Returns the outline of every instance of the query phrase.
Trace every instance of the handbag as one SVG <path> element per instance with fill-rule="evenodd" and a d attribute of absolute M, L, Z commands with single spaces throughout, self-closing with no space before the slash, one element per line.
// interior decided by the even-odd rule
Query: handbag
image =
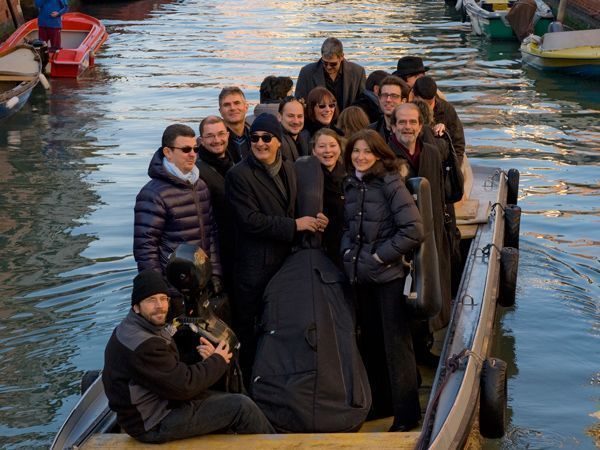
<path fill-rule="evenodd" d="M 456 203 L 462 199 L 464 192 L 464 181 L 461 169 L 458 165 L 458 161 L 451 138 L 447 132 L 444 132 L 444 137 L 448 142 L 449 151 L 447 159 L 443 162 L 445 199 L 446 203 Z"/>

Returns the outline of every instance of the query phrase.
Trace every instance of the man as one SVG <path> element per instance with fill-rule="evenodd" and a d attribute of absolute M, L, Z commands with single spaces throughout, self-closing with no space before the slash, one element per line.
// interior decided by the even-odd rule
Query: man
<path fill-rule="evenodd" d="M 437 97 L 437 85 L 434 79 L 428 76 L 424 76 L 416 80 L 412 92 L 414 99 L 424 101 L 429 107 L 433 114 L 433 122 L 436 124 L 443 124 L 450 137 L 457 156 L 459 165 L 461 165 L 465 151 L 465 139 L 463 126 L 454 108 L 449 102 Z"/>
<path fill-rule="evenodd" d="M 391 74 L 382 70 L 376 70 L 369 75 L 366 80 L 365 88 L 361 94 L 357 98 L 352 105 L 361 107 L 368 117 L 370 123 L 376 122 L 380 117 L 382 113 L 379 102 L 380 82 Z"/>
<path fill-rule="evenodd" d="M 447 156 L 447 151 L 443 154 L 440 147 L 422 140 L 421 135 L 423 124 L 419 109 L 415 104 L 405 103 L 396 107 L 393 114 L 392 133 L 389 143 L 390 147 L 401 161 L 401 174 L 407 179 L 417 176 L 426 178 L 430 184 L 435 238 L 438 255 L 439 270 L 442 294 L 442 310 L 438 315 L 429 321 L 430 331 L 435 331 L 447 325 L 451 309 L 450 256 L 450 246 L 445 228 L 445 196 L 443 172 L 443 162 Z M 424 348 L 426 336 L 421 340 L 415 342 L 415 353 L 429 355 L 429 349 Z M 424 335 L 429 334 L 427 328 Z"/>
<path fill-rule="evenodd" d="M 202 120 L 199 126 L 199 150 L 196 164 L 199 170 L 199 176 L 206 184 L 210 192 L 211 204 L 215 221 L 218 229 L 219 241 L 219 252 L 224 282 L 230 294 L 233 287 L 234 237 L 233 217 L 225 198 L 225 175 L 233 167 L 234 163 L 227 149 L 230 134 L 222 118 L 215 116 L 208 116 Z"/>
<path fill-rule="evenodd" d="M 307 156 L 311 154 L 309 146 L 309 133 L 303 129 L 305 114 L 303 100 L 292 96 L 287 96 L 280 102 L 277 117 L 283 129 L 283 139 L 281 149 L 283 159 L 293 162 L 301 156 Z"/>
<path fill-rule="evenodd" d="M 55 52 L 61 48 L 62 16 L 68 12 L 68 0 L 35 0 L 35 5 L 38 10 L 38 29 L 39 39 L 45 42 L 49 42 L 48 48 L 51 52 Z"/>
<path fill-rule="evenodd" d="M 247 382 L 255 357 L 258 328 L 262 313 L 262 297 L 266 286 L 272 277 L 279 269 L 291 251 L 293 241 L 300 231 L 323 231 L 328 223 L 327 219 L 321 212 L 315 217 L 307 216 L 295 219 L 296 179 L 293 164 L 288 161 L 283 161 L 280 150 L 283 132 L 281 126 L 275 117 L 269 114 L 261 114 L 254 121 L 250 129 L 251 153 L 246 159 L 229 171 L 226 177 L 226 196 L 234 215 L 237 233 L 235 267 L 235 294 L 232 306 L 233 327 L 241 343 L 240 364 Z"/>
<path fill-rule="evenodd" d="M 219 111 L 229 131 L 228 151 L 231 158 L 236 163 L 244 159 L 250 152 L 249 129 L 245 121 L 248 109 L 248 105 L 244 94 L 239 87 L 224 87 L 219 95 Z"/>
<path fill-rule="evenodd" d="M 197 153 L 196 139 L 194 131 L 186 125 L 176 124 L 166 127 L 162 137 L 162 145 L 154 154 L 149 166 L 148 173 L 151 179 L 141 190 L 136 198 L 134 224 L 134 241 L 133 252 L 139 271 L 151 269 L 164 273 L 169 256 L 182 242 L 201 247 L 210 258 L 214 276 L 219 278 L 222 274 L 218 248 L 218 230 L 213 218 L 209 191 L 205 183 L 199 176 L 199 171 L 196 165 Z M 173 312 L 179 312 L 179 308 L 172 304 Z M 220 280 L 213 278 L 214 284 L 220 284 Z"/>
<path fill-rule="evenodd" d="M 429 71 L 429 68 L 424 66 L 421 58 L 413 56 L 404 56 L 399 59 L 397 63 L 397 70 L 392 74 L 399 77 L 408 84 L 411 89 L 414 85 L 415 81 L 419 78 L 425 75 L 425 72 Z"/>
<path fill-rule="evenodd" d="M 378 121 L 370 124 L 369 128 L 377 131 L 388 143 L 392 132 L 393 112 L 397 106 L 407 101 L 410 90 L 407 84 L 399 78 L 395 76 L 388 76 L 381 81 L 379 88 L 379 103 L 382 114 Z"/>
<path fill-rule="evenodd" d="M 352 104 L 365 88 L 365 71 L 363 67 L 357 64 L 347 61 L 344 56 L 343 45 L 337 38 L 329 37 L 323 43 L 321 49 L 321 59 L 317 62 L 306 65 L 301 70 L 298 77 L 295 94 L 297 98 L 307 99 L 309 91 L 318 86 L 324 87 L 334 94 L 340 111 Z"/>
<path fill-rule="evenodd" d="M 232 432 L 240 434 L 259 433 L 274 433 L 273 428 L 258 407 L 247 396 L 208 390 L 225 374 L 232 355 L 228 344 L 222 340 L 215 348 L 208 340 L 201 338 L 197 350 L 203 360 L 189 365 L 181 362 L 170 328 L 164 325 L 169 307 L 168 287 L 159 272 L 149 269 L 141 272 L 134 278 L 130 312 L 111 335 L 105 351 L 105 361 L 102 379 L 110 408 L 117 413 L 117 422 L 129 435 L 142 442 L 159 443 L 216 432 Z"/>

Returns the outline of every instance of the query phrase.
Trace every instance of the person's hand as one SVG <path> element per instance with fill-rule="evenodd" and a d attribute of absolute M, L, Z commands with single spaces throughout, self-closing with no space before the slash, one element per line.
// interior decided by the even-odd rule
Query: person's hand
<path fill-rule="evenodd" d="M 328 225 L 329 221 L 329 220 L 322 212 L 318 213 L 316 217 L 318 222 L 319 231 L 323 232 Z"/>
<path fill-rule="evenodd" d="M 49 15 L 54 18 L 59 16 L 59 13 L 56 11 L 53 12 Z"/>
<path fill-rule="evenodd" d="M 435 136 L 442 136 L 446 129 L 445 125 L 443 123 L 439 123 L 435 125 L 434 125 L 432 129 Z"/>
<path fill-rule="evenodd" d="M 211 356 L 215 351 L 215 348 L 210 341 L 203 337 L 200 337 L 200 345 L 196 347 L 196 348 L 198 352 L 202 358 L 204 360 Z"/>
<path fill-rule="evenodd" d="M 318 219 L 314 217 L 309 216 L 305 216 L 294 220 L 296 221 L 296 227 L 297 231 L 308 231 L 315 232 L 318 230 L 319 224 Z"/>
<path fill-rule="evenodd" d="M 216 348 L 215 347 L 214 353 L 219 355 L 223 357 L 226 363 L 229 364 L 230 361 L 232 357 L 232 354 L 229 349 L 229 344 L 228 344 L 224 340 L 220 341 Z"/>
<path fill-rule="evenodd" d="M 218 295 L 219 294 L 223 292 L 223 284 L 221 279 L 222 278 L 217 275 L 212 275 L 211 278 L 211 282 L 214 294 Z"/>

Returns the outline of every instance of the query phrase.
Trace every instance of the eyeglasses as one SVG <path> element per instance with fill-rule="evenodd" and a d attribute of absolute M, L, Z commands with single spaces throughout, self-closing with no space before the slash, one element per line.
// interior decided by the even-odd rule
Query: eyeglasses
<path fill-rule="evenodd" d="M 187 154 L 193 151 L 196 153 L 198 153 L 200 149 L 200 147 L 199 146 L 189 147 L 191 146 L 182 147 L 170 146 L 169 148 L 182 150 L 182 152 Z"/>
<path fill-rule="evenodd" d="M 331 109 L 335 109 L 337 105 L 334 101 L 333 103 L 325 104 L 319 104 L 317 105 L 319 109 L 326 109 L 324 108 L 329 107 Z"/>
<path fill-rule="evenodd" d="M 227 131 L 222 131 L 215 134 L 211 134 L 203 136 L 201 137 L 204 139 L 209 140 L 213 140 L 217 138 L 225 138 L 227 135 Z"/>
<path fill-rule="evenodd" d="M 273 135 L 269 134 L 257 135 L 259 134 L 250 134 L 250 139 L 252 143 L 256 143 L 260 140 L 261 140 L 265 143 L 270 143 L 274 137 Z"/>
<path fill-rule="evenodd" d="M 401 95 L 400 94 L 392 93 L 380 93 L 379 96 L 384 99 L 387 98 L 389 98 L 393 100 L 397 100 L 401 99 Z"/>
<path fill-rule="evenodd" d="M 329 62 L 322 59 L 321 60 L 322 64 L 326 67 L 336 68 L 341 62 L 342 61 L 333 62 Z"/>

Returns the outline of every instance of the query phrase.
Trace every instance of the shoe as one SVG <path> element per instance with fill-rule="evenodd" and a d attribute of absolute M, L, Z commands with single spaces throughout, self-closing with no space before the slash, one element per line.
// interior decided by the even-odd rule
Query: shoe
<path fill-rule="evenodd" d="M 418 427 L 419 423 L 418 421 L 410 424 L 398 424 L 394 423 L 387 432 L 407 432 L 412 430 Z"/>

